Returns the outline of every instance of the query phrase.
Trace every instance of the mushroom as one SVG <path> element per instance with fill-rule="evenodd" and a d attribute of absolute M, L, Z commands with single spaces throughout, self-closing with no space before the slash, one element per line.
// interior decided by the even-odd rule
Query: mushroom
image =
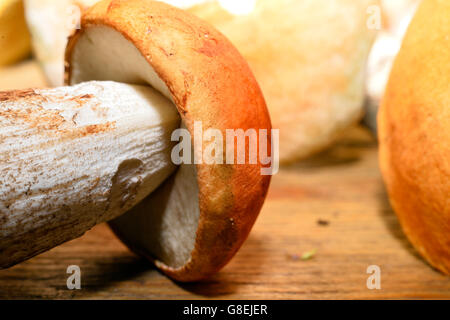
<path fill-rule="evenodd" d="M 255 5 L 253 10 L 233 14 L 224 9 L 217 1 L 203 3 L 188 9 L 188 11 L 209 22 L 228 37 L 249 63 L 263 91 L 271 116 L 274 128 L 280 128 L 280 162 L 285 163 L 292 163 L 317 153 L 330 146 L 349 127 L 359 122 L 363 116 L 365 92 L 365 71 L 369 53 L 377 31 L 367 25 L 370 18 L 368 9 L 379 5 L 379 0 L 257 0 L 251 1 Z"/>
<path fill-rule="evenodd" d="M 99 85 L 107 81 L 152 87 L 174 104 L 179 113 L 182 125 L 194 136 L 195 123 L 200 121 L 204 129 L 213 128 L 222 133 L 230 129 L 271 130 L 270 118 L 260 89 L 246 62 L 226 38 L 208 24 L 181 10 L 157 1 L 132 0 L 126 1 L 106 0 L 98 3 L 87 11 L 82 18 L 81 27 L 70 40 L 66 52 L 67 82 L 75 88 L 91 83 Z M 133 251 L 149 258 L 166 274 L 179 281 L 194 281 L 208 276 L 222 268 L 234 255 L 247 237 L 263 204 L 270 181 L 270 175 L 262 175 L 261 170 L 268 166 L 259 159 L 256 164 L 208 164 L 204 162 L 193 164 L 182 164 L 152 193 L 149 187 L 145 192 L 140 189 L 148 184 L 138 185 L 136 191 L 128 192 L 132 195 L 151 194 L 123 215 L 106 212 L 98 222 L 117 217 L 110 222 L 113 230 Z M 100 182 L 108 195 L 118 194 L 110 200 L 123 202 L 122 192 Z M 162 161 L 156 175 L 155 184 L 172 169 Z M 127 177 L 135 177 L 136 173 L 124 173 L 119 186 L 133 184 Z M 135 171 L 138 161 L 133 160 L 125 165 Z M 137 195 L 134 200 L 125 200 L 125 208 L 139 200 Z M 193 152 L 204 152 L 207 145 L 203 144 Z M 56 227 L 49 237 L 58 237 L 59 232 Z M 118 147 L 114 152 L 118 154 L 127 148 Z M 270 134 L 266 146 L 271 151 Z M 142 138 L 141 143 L 153 143 L 152 138 L 148 141 Z M 144 163 L 153 163 L 152 158 L 147 161 L 137 158 Z M 141 180 L 148 176 L 154 179 L 152 174 L 145 173 Z M 84 217 L 93 222 L 88 211 Z M 129 98 L 128 94 L 122 96 L 119 91 L 119 97 Z M 162 147 L 167 146 L 169 142 L 162 142 Z M 77 236 L 86 230 L 78 230 Z M 2 253 L 2 261 L 8 260 Z M 25 218 L 28 212 L 21 211 Z M 35 244 L 21 244 L 25 247 Z M 6 228 L 2 222 L 0 229 Z M 164 152 L 160 157 L 167 158 Z"/>
<path fill-rule="evenodd" d="M 67 43 L 67 39 L 79 25 L 79 21 L 81 16 L 81 12 L 99 1 L 97 0 L 23 0 L 24 4 L 26 22 L 31 35 L 31 40 L 33 52 L 44 72 L 48 83 L 52 86 L 62 86 L 64 83 L 64 54 Z"/>
<path fill-rule="evenodd" d="M 24 11 L 23 2 L 20 0 L 0 0 L 0 7 L 0 67 L 12 64 L 24 59 L 29 55 L 31 47 L 31 41 L 24 15 Z"/>
<path fill-rule="evenodd" d="M 413 17 L 421 0 L 381 0 L 383 12 L 383 28 L 378 34 L 370 53 L 367 69 L 367 79 L 366 86 L 367 90 L 366 111 L 364 122 L 373 132 L 377 132 L 376 118 L 381 100 L 383 96 L 392 66 L 394 60 L 400 48 L 402 40 L 407 28 Z"/>
<path fill-rule="evenodd" d="M 405 233 L 418 252 L 433 266 L 445 274 L 450 275 L 450 95 L 449 86 L 450 80 L 450 2 L 437 0 L 423 0 L 409 27 L 393 66 L 378 117 L 380 149 L 379 153 L 380 167 L 392 206 L 396 213 Z"/>

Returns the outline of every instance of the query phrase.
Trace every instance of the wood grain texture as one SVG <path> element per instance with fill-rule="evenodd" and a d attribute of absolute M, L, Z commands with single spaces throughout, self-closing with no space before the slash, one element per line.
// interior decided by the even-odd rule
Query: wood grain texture
<path fill-rule="evenodd" d="M 355 129 L 330 150 L 311 160 L 285 168 L 274 177 L 268 197 L 260 216 L 249 238 L 239 253 L 224 270 L 209 280 L 192 284 L 180 284 L 172 281 L 158 272 L 148 263 L 129 252 L 113 235 L 106 225 L 98 226 L 79 239 L 72 241 L 10 269 L 0 271 L 0 298 L 7 299 L 29 298 L 36 299 L 203 299 L 325 299 L 340 298 L 345 299 L 450 298 L 450 279 L 437 272 L 418 256 L 406 239 L 388 203 L 378 168 L 376 143 L 365 130 Z M 80 265 L 82 273 L 82 290 L 71 291 L 66 288 L 66 268 L 71 264 Z M 381 290 L 368 290 L 366 286 L 366 268 L 373 264 L 381 266 Z M 310 260 L 304 261 L 298 257 L 313 249 L 317 249 L 316 255 Z M 325 227 L 319 220 L 329 222 Z"/>

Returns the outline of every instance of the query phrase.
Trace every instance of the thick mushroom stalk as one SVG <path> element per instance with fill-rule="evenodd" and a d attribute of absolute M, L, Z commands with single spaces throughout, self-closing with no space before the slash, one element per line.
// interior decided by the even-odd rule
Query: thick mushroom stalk
<path fill-rule="evenodd" d="M 13 91 L 0 93 L 0 267 L 7 267 L 22 261 L 64 242 L 80 236 L 96 224 L 116 218 L 134 206 L 159 186 L 176 169 L 169 158 L 172 147 L 171 134 L 180 124 L 179 116 L 172 103 L 150 87 L 136 86 L 112 82 L 87 82 L 75 86 L 44 90 Z"/>

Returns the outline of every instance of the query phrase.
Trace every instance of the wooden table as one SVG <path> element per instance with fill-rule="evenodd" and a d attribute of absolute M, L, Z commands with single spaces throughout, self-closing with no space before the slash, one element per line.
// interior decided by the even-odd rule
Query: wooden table
<path fill-rule="evenodd" d="M 367 131 L 359 128 L 350 131 L 335 147 L 315 158 L 283 169 L 273 180 L 264 208 L 249 238 L 232 262 L 221 272 L 207 281 L 191 284 L 175 283 L 157 271 L 148 263 L 129 252 L 113 235 L 106 225 L 97 226 L 83 237 L 72 241 L 10 269 L 0 271 L 0 298 L 9 299 L 25 298 L 80 299 L 292 299 L 445 298 L 450 298 L 450 279 L 437 272 L 418 256 L 406 239 L 388 202 L 378 169 L 376 143 Z M 79 265 L 82 273 L 82 289 L 73 291 L 66 289 L 66 270 L 69 265 Z M 381 269 L 381 290 L 369 290 L 366 285 L 367 277 L 366 270 L 369 265 L 378 265 Z M 318 250 L 312 258 L 305 261 L 301 259 L 303 253 Z"/>

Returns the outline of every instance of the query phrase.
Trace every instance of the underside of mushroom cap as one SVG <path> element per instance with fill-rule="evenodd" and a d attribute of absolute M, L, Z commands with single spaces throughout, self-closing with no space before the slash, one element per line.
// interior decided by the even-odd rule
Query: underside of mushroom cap
<path fill-rule="evenodd" d="M 156 1 L 134 0 L 112 0 L 98 3 L 83 15 L 81 29 L 70 39 L 66 54 L 68 82 L 72 84 L 90 80 L 110 80 L 128 83 L 151 85 L 174 102 L 181 116 L 184 125 L 192 134 L 194 122 L 200 121 L 204 130 L 211 128 L 220 130 L 224 135 L 227 129 L 264 129 L 270 132 L 271 127 L 270 120 L 262 93 L 248 65 L 231 43 L 221 34 L 208 24 L 181 10 Z M 130 212 L 110 223 L 114 231 L 132 250 L 153 260 L 162 271 L 178 281 L 194 281 L 208 276 L 222 268 L 234 255 L 247 237 L 263 204 L 271 177 L 261 174 L 262 165 L 258 159 L 258 164 L 213 164 L 181 165 L 177 172 L 156 191 Z"/>

